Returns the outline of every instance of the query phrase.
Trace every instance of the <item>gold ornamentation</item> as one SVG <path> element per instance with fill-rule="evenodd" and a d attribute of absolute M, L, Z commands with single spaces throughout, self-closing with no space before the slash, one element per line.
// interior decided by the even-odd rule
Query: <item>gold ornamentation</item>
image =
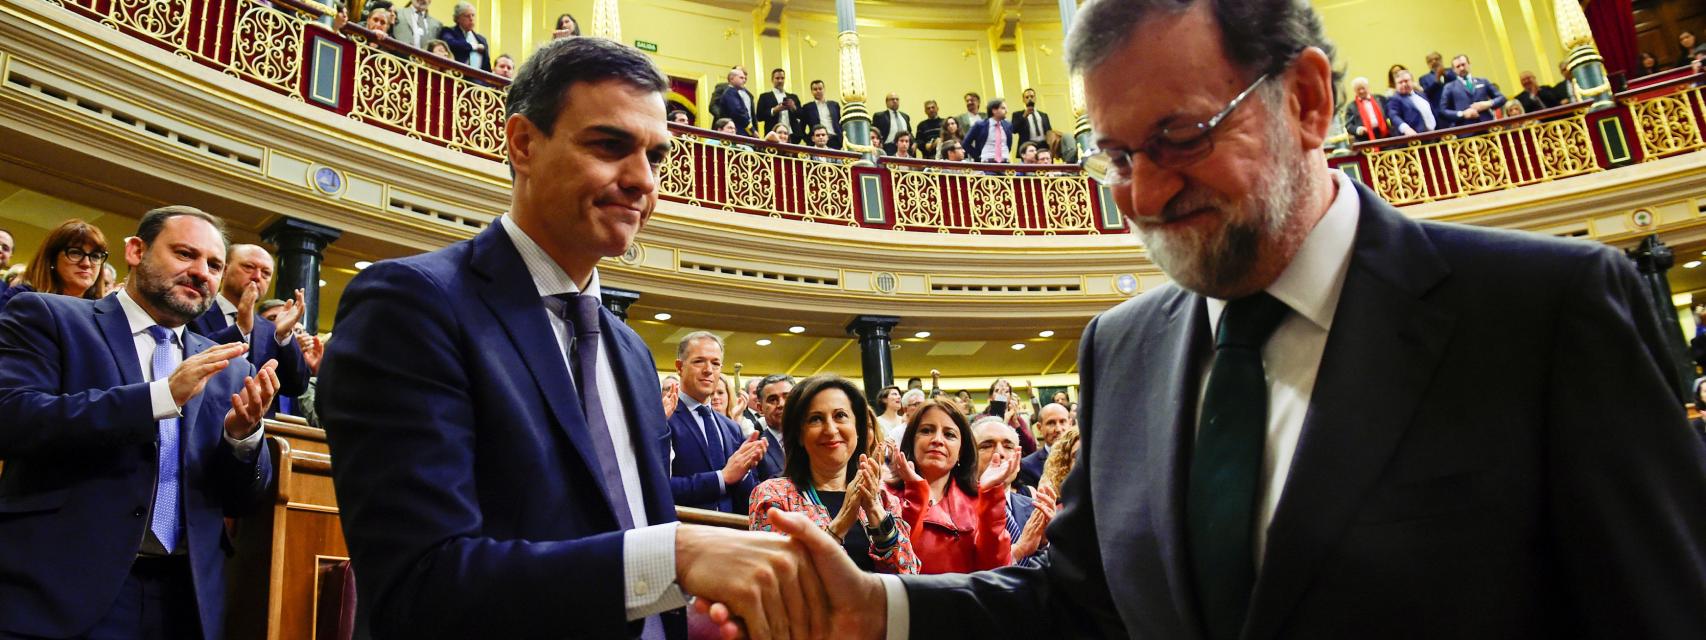
<path fill-rule="evenodd" d="M 938 186 L 938 175 L 922 172 L 899 172 L 893 178 L 897 226 L 906 227 L 940 227 L 943 223 L 943 203 Z"/>
<path fill-rule="evenodd" d="M 672 136 L 670 143 L 670 151 L 659 170 L 660 176 L 659 189 L 663 194 L 684 197 L 692 197 L 696 181 L 696 175 L 693 149 L 682 137 Z"/>
<path fill-rule="evenodd" d="M 412 121 L 416 81 L 414 66 L 404 60 L 385 53 L 372 46 L 360 46 L 359 51 L 356 77 L 357 91 L 353 115 L 384 122 L 413 131 L 415 128 Z"/>
<path fill-rule="evenodd" d="M 861 55 L 859 35 L 854 31 L 844 31 L 838 35 L 839 49 L 839 75 L 843 102 L 865 102 L 867 95 Z"/>
<path fill-rule="evenodd" d="M 977 176 L 968 180 L 968 198 L 972 214 L 973 230 L 1003 230 L 1014 229 L 1017 225 L 1017 215 L 1012 178 L 989 176 Z"/>
<path fill-rule="evenodd" d="M 505 110 L 504 93 L 494 89 L 475 86 L 469 83 L 458 83 L 460 97 L 455 102 L 454 134 L 457 142 L 465 148 L 499 156 L 504 150 L 504 132 L 499 123 L 503 122 Z"/>
<path fill-rule="evenodd" d="M 618 0 L 594 0 L 591 35 L 608 39 L 619 43 L 623 41 L 622 37 Z"/>
<path fill-rule="evenodd" d="M 1652 160 L 1665 155 L 1702 146 L 1701 131 L 1694 121 L 1686 97 L 1690 95 L 1700 96 L 1700 90 L 1696 89 L 1686 93 L 1661 97 L 1634 103 L 1634 114 L 1643 149 L 1647 160 Z"/>
<path fill-rule="evenodd" d="M 729 154 L 726 178 L 730 204 L 738 206 L 769 211 L 773 210 L 774 179 L 771 163 L 767 157 L 754 151 L 744 150 Z"/>
<path fill-rule="evenodd" d="M 232 63 L 237 71 L 269 85 L 289 90 L 294 88 L 299 75 L 300 59 L 300 44 L 299 27 L 283 13 L 257 6 L 243 13 L 237 24 L 235 43 L 236 49 Z"/>
<path fill-rule="evenodd" d="M 1044 201 L 1048 224 L 1045 233 L 1051 233 L 1057 230 L 1077 230 L 1091 228 L 1091 204 L 1086 179 L 1081 176 L 1044 178 Z"/>
<path fill-rule="evenodd" d="M 1371 153 L 1369 157 L 1375 189 L 1382 198 L 1393 205 L 1400 205 L 1421 201 L 1426 198 L 1426 184 L 1418 149 L 1411 148 Z"/>
<path fill-rule="evenodd" d="M 1567 51 L 1583 45 L 1591 47 L 1595 46 L 1591 27 L 1579 4 L 1572 0 L 1567 2 L 1557 2 L 1554 7 L 1555 19 L 1559 37 L 1562 42 L 1562 48 Z"/>
<path fill-rule="evenodd" d="M 806 172 L 806 210 L 809 217 L 852 221 L 851 175 L 847 167 L 837 164 L 807 161 L 794 162 L 795 167 L 803 167 Z"/>
<path fill-rule="evenodd" d="M 1549 179 L 1580 174 L 1599 170 L 1584 118 L 1579 116 L 1570 119 L 1544 123 L 1536 128 L 1535 143 L 1542 168 Z"/>
<path fill-rule="evenodd" d="M 161 40 L 175 45 L 181 48 L 185 45 L 185 30 L 188 7 L 186 1 L 132 0 L 114 0 L 111 10 L 111 16 L 118 24 L 136 29 L 142 36 Z"/>
<path fill-rule="evenodd" d="M 1508 185 L 1504 153 L 1494 137 L 1474 137 L 1456 141 L 1453 145 L 1453 165 L 1459 187 L 1466 193 L 1480 192 L 1494 189 Z"/>

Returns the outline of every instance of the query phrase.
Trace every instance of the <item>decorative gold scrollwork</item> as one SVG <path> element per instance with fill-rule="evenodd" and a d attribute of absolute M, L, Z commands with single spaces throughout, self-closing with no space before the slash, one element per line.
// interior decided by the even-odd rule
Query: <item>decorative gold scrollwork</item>
<path fill-rule="evenodd" d="M 694 155 L 691 146 L 680 137 L 672 136 L 670 143 L 670 150 L 659 170 L 660 175 L 659 190 L 664 194 L 682 197 L 691 197 L 694 192 L 696 177 Z"/>
<path fill-rule="evenodd" d="M 973 229 L 1003 230 L 1012 229 L 1017 226 L 1017 216 L 1012 177 L 978 176 L 968 180 L 968 197 L 972 214 Z"/>
<path fill-rule="evenodd" d="M 464 83 L 460 85 L 459 98 L 455 102 L 454 134 L 459 144 L 466 148 L 494 155 L 502 154 L 504 145 L 504 133 L 502 127 L 505 112 L 504 93 L 498 90 Z"/>
<path fill-rule="evenodd" d="M 1544 123 L 1536 132 L 1536 145 L 1543 170 L 1548 178 L 1557 178 L 1599 170 L 1592 148 L 1584 117 L 1579 116 L 1565 120 Z"/>
<path fill-rule="evenodd" d="M 843 220 L 852 220 L 851 174 L 844 165 L 820 162 L 805 161 L 796 164 L 806 168 L 807 213 L 809 217 Z"/>
<path fill-rule="evenodd" d="M 1376 190 L 1383 199 L 1395 205 L 1406 204 L 1423 200 L 1426 195 L 1426 185 L 1418 150 L 1414 148 L 1371 153 L 1369 157 Z"/>
<path fill-rule="evenodd" d="M 747 150 L 730 154 L 728 163 L 727 182 L 729 197 L 733 205 L 769 211 L 773 209 L 774 180 L 771 164 L 767 157 L 754 151 Z"/>
<path fill-rule="evenodd" d="M 1467 138 L 1447 143 L 1452 147 L 1453 166 L 1460 189 L 1467 193 L 1485 191 L 1508 186 L 1509 182 L 1504 153 L 1496 138 L 1489 136 Z"/>
<path fill-rule="evenodd" d="M 256 6 L 241 14 L 237 24 L 235 43 L 237 47 L 232 63 L 238 71 L 264 83 L 289 90 L 294 87 L 299 76 L 301 39 L 298 34 L 299 28 L 291 19 L 280 12 Z"/>
<path fill-rule="evenodd" d="M 894 178 L 894 195 L 897 225 L 903 227 L 937 227 L 943 223 L 942 204 L 937 175 L 923 172 L 897 172 Z"/>
<path fill-rule="evenodd" d="M 358 88 L 354 110 L 357 115 L 411 129 L 416 80 L 413 66 L 401 58 L 386 54 L 371 46 L 359 47 L 356 84 Z"/>
<path fill-rule="evenodd" d="M 1650 159 L 1702 145 L 1701 132 L 1694 122 L 1687 101 L 1676 96 L 1666 96 L 1634 103 L 1634 110 L 1637 126 L 1646 158 Z"/>
<path fill-rule="evenodd" d="M 159 0 L 114 0 L 110 15 L 118 24 L 135 29 L 145 36 L 162 40 L 182 48 L 185 44 L 186 28 L 186 16 L 190 4 L 184 0 L 163 1 Z"/>
<path fill-rule="evenodd" d="M 1045 231 L 1086 229 L 1091 227 L 1091 204 L 1087 184 L 1082 176 L 1044 178 L 1044 200 L 1048 223 Z"/>

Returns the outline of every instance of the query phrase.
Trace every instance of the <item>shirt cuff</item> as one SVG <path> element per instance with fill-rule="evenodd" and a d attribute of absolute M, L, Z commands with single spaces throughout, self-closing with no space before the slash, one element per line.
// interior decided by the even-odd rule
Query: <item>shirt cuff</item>
<path fill-rule="evenodd" d="M 626 620 L 633 621 L 686 606 L 687 598 L 676 583 L 675 563 L 675 539 L 678 523 L 673 522 L 629 530 L 623 535 L 624 593 Z"/>
<path fill-rule="evenodd" d="M 726 482 L 720 470 L 713 470 L 714 473 L 719 484 L 719 495 L 727 495 L 727 489 Z"/>
<path fill-rule="evenodd" d="M 276 333 L 275 338 L 277 346 L 283 347 L 289 345 L 295 337 L 294 332 L 286 335 L 285 339 L 276 339 Z"/>
<path fill-rule="evenodd" d="M 264 428 L 255 428 L 251 434 L 240 440 L 232 438 L 230 434 L 222 429 L 222 434 L 225 440 L 232 448 L 233 452 L 237 459 L 245 463 L 250 463 L 254 461 L 257 452 L 261 444 L 264 433 Z"/>
<path fill-rule="evenodd" d="M 887 628 L 885 636 L 887 640 L 905 640 L 909 637 L 910 625 L 909 599 L 902 581 L 897 576 L 888 574 L 877 574 L 878 578 L 882 580 L 884 586 L 887 604 L 886 622 Z"/>
<path fill-rule="evenodd" d="M 182 411 L 173 398 L 170 391 L 169 380 L 163 379 L 150 383 L 149 388 L 151 400 L 151 407 L 153 420 L 158 421 L 182 416 Z"/>

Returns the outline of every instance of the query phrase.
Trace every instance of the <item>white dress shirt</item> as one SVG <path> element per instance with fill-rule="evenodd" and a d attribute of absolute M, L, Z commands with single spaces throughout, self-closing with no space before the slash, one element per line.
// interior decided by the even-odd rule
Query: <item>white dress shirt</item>
<path fill-rule="evenodd" d="M 1437 126 L 1433 112 L 1432 105 L 1423 96 L 1416 92 L 1412 91 L 1408 96 L 1399 95 L 1397 99 L 1403 99 L 1409 101 L 1422 115 L 1428 131 L 1434 130 Z M 1423 133 L 1421 132 L 1411 132 L 1414 133 Z M 1407 122 L 1404 126 L 1407 128 Z"/>
<path fill-rule="evenodd" d="M 1032 110 L 1026 114 L 1029 125 L 1030 141 L 1042 142 L 1046 140 L 1046 133 L 1042 127 L 1040 112 Z"/>
<path fill-rule="evenodd" d="M 790 119 L 791 113 L 788 109 L 784 108 L 777 113 L 777 121 L 778 125 L 787 125 L 791 131 L 794 127 Z M 787 94 L 782 89 L 773 89 L 772 93 L 779 106 L 783 105 Z"/>
<path fill-rule="evenodd" d="M 831 136 L 836 135 L 838 123 L 834 122 L 829 111 L 827 101 L 814 101 L 818 116 L 818 124 L 824 125 Z M 808 130 L 806 133 L 808 137 L 810 133 Z"/>
<path fill-rule="evenodd" d="M 635 528 L 624 532 L 623 544 L 625 609 L 628 621 L 637 620 L 684 606 L 688 602 L 676 582 L 674 543 L 677 522 L 648 526 L 638 463 L 629 431 L 624 405 L 616 391 L 619 387 L 605 342 L 600 341 L 596 360 L 597 382 L 606 399 L 603 403 L 605 417 Z M 525 264 L 541 299 L 541 310 L 548 318 L 559 345 L 568 344 L 569 328 L 561 318 L 544 310 L 543 297 L 582 291 L 563 269 L 506 214 L 500 218 L 500 223 Z M 600 297 L 599 277 L 595 268 L 584 294 Z M 572 379 L 575 369 L 566 350 L 559 349 Z"/>
<path fill-rule="evenodd" d="M 1263 347 L 1262 358 L 1268 385 L 1268 430 L 1264 445 L 1262 480 L 1254 550 L 1259 574 L 1269 525 L 1277 507 L 1302 428 L 1351 255 L 1360 212 L 1358 196 L 1348 176 L 1337 170 L 1331 172 L 1338 192 L 1327 211 L 1304 241 L 1296 256 L 1266 292 L 1282 302 L 1291 310 Z M 899 579 L 890 575 L 878 575 L 884 581 L 888 610 L 887 639 L 906 639 L 910 622 L 909 599 Z M 1227 301 L 1207 297 L 1207 310 L 1212 335 Z M 1205 354 L 1202 383 L 1206 383 L 1208 368 Z M 1199 384 L 1198 412 L 1200 416 L 1201 393 L 1207 384 Z"/>
<path fill-rule="evenodd" d="M 885 144 L 892 144 L 897 136 L 899 132 L 908 130 L 906 118 L 896 110 L 889 110 L 889 129 L 885 140 Z"/>
<path fill-rule="evenodd" d="M 469 44 L 470 50 L 467 65 L 476 69 L 481 68 L 485 58 L 484 53 L 476 48 L 480 44 L 476 33 L 470 30 L 463 33 L 464 40 Z"/>
<path fill-rule="evenodd" d="M 157 345 L 147 328 L 158 324 L 129 294 L 127 289 L 121 289 L 116 295 L 125 314 L 137 352 L 143 381 L 149 382 L 152 414 L 155 421 L 182 416 L 182 411 L 170 393 L 169 380 L 163 379 L 156 380 L 150 365 Z M 262 432 L 258 429 L 243 440 L 235 440 L 222 430 L 227 442 L 232 445 L 234 452 L 240 460 L 250 461 L 261 442 Z M 168 328 L 176 335 L 180 363 L 184 357 L 184 340 L 185 326 Z M 229 403 L 219 403 L 214 406 L 227 406 Z"/>

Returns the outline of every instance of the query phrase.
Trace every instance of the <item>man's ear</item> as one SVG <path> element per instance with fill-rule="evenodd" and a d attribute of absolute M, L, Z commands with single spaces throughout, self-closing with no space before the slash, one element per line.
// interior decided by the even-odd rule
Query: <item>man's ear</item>
<path fill-rule="evenodd" d="M 530 175 L 531 162 L 537 150 L 538 145 L 546 136 L 523 114 L 517 113 L 509 116 L 504 123 L 507 153 L 512 172 L 517 176 Z"/>
<path fill-rule="evenodd" d="M 1316 47 L 1306 47 L 1298 56 L 1285 76 L 1290 86 L 1291 104 L 1297 111 L 1297 118 L 1300 126 L 1301 146 L 1306 149 L 1320 149 L 1330 128 L 1336 107 L 1334 96 L 1333 73 L 1330 60 L 1322 50 Z"/>

